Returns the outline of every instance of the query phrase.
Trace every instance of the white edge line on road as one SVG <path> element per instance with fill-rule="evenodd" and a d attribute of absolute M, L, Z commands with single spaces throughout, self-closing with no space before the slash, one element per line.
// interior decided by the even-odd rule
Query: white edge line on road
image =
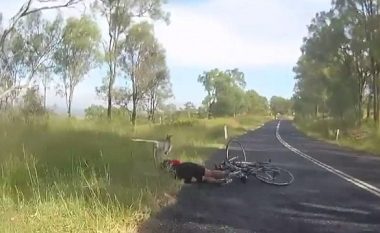
<path fill-rule="evenodd" d="M 291 151 L 300 156 L 310 161 L 319 166 L 332 173 L 353 184 L 360 188 L 361 188 L 375 195 L 380 198 L 380 189 L 374 186 L 356 178 L 349 175 L 326 164 L 325 164 L 295 148 L 282 139 L 279 132 L 281 121 L 279 121 L 276 128 L 276 137 L 283 146 L 284 146 Z"/>

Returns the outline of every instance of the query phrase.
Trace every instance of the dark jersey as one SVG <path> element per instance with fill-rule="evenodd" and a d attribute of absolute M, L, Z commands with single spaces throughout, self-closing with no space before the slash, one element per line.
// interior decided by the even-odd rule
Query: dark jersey
<path fill-rule="evenodd" d="M 188 162 L 184 162 L 174 167 L 175 169 L 176 177 L 180 179 L 184 179 L 184 182 L 187 183 L 191 183 L 192 178 L 194 177 L 199 183 L 203 181 L 203 177 L 205 174 L 205 167 L 202 166 L 194 163 Z"/>

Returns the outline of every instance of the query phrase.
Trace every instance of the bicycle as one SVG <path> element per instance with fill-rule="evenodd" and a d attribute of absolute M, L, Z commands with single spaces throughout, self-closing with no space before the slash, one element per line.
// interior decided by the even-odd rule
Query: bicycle
<path fill-rule="evenodd" d="M 261 181 L 265 183 L 279 186 L 283 186 L 290 185 L 294 181 L 294 177 L 292 173 L 285 169 L 272 165 L 270 160 L 263 162 L 250 162 L 246 161 L 246 154 L 245 150 L 243 146 L 239 141 L 235 139 L 231 139 L 226 146 L 226 158 L 219 166 L 215 167 L 220 170 L 229 170 L 231 175 L 232 173 L 234 177 L 240 178 L 243 183 L 246 183 L 248 179 L 248 176 L 254 176 Z M 241 151 L 241 156 L 232 156 L 231 151 L 232 143 L 236 143 Z"/>

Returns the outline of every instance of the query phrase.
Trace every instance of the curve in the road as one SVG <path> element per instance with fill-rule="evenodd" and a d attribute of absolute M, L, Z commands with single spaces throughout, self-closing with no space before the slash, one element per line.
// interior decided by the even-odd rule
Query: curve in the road
<path fill-rule="evenodd" d="M 291 151 L 300 156 L 304 158 L 321 167 L 330 172 L 351 183 L 362 189 L 371 193 L 375 195 L 380 198 L 380 189 L 370 184 L 352 176 L 341 171 L 320 161 L 292 146 L 284 140 L 282 138 L 279 132 L 281 121 L 279 121 L 276 128 L 276 136 L 280 143 Z"/>
<path fill-rule="evenodd" d="M 295 176 L 295 180 L 291 185 L 280 187 L 265 184 L 254 178 L 249 180 L 246 184 L 235 182 L 222 187 L 217 187 L 205 184 L 184 185 L 176 196 L 174 202 L 164 207 L 139 227 L 139 233 L 225 233 L 229 232 L 240 233 L 294 233 L 298 232 L 317 233 L 380 233 L 380 206 L 378 197 L 362 189 L 320 166 L 300 156 L 296 156 L 294 152 L 283 146 L 276 136 L 276 127 L 279 121 L 272 121 L 257 130 L 250 131 L 238 137 L 239 142 L 243 143 L 246 150 L 248 161 L 263 161 L 271 158 L 273 164 L 289 170 Z M 313 155 L 314 159 L 375 186 L 380 188 L 380 158 L 349 150 L 310 138 L 298 131 L 290 121 L 281 121 L 281 127 L 278 133 L 283 140 L 305 154 Z M 212 168 L 214 164 L 223 160 L 226 155 L 224 149 L 214 151 L 205 166 Z"/>

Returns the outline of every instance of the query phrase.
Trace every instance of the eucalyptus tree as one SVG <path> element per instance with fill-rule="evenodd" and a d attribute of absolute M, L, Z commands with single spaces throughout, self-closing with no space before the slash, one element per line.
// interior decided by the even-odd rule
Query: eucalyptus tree
<path fill-rule="evenodd" d="M 56 74 L 60 75 L 61 84 L 58 92 L 60 95 L 65 97 L 68 116 L 71 117 L 71 109 L 75 88 L 84 78 L 87 73 L 98 64 L 100 56 L 98 48 L 101 37 L 100 31 L 97 24 L 92 19 L 87 16 L 83 16 L 80 18 L 68 18 L 62 33 L 63 40 L 62 41 L 59 48 L 54 55 L 55 69 Z"/>
<path fill-rule="evenodd" d="M 102 87 L 98 88 L 96 91 L 105 92 L 107 97 L 107 114 L 109 119 L 111 119 L 113 98 L 113 88 L 118 72 L 118 61 L 121 55 L 121 50 L 124 37 L 127 35 L 129 29 L 136 20 L 143 18 L 149 18 L 153 20 L 165 19 L 168 23 L 169 15 L 162 10 L 162 5 L 167 2 L 163 0 L 96 0 L 94 6 L 106 20 L 108 25 L 108 39 L 104 47 L 105 51 L 105 59 L 108 69 L 106 77 L 104 78 Z"/>

